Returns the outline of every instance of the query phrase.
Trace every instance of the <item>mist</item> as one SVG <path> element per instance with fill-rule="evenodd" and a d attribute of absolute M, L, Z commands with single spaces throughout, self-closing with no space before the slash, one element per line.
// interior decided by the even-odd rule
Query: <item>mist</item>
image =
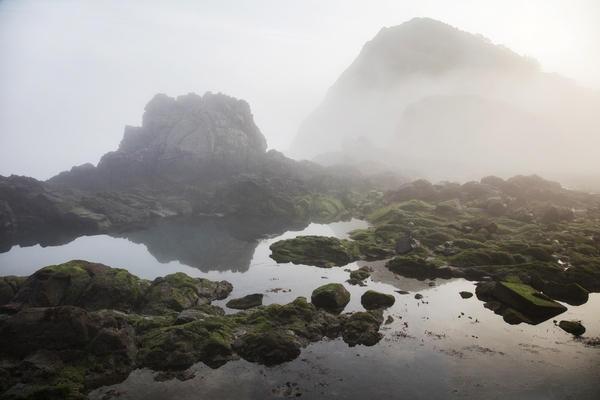
<path fill-rule="evenodd" d="M 414 5 L 383 1 L 318 2 L 312 1 L 270 2 L 187 2 L 52 1 L 8 1 L 0 2 L 0 92 L 0 175 L 25 175 L 44 180 L 74 166 L 89 163 L 96 164 L 102 155 L 117 148 L 126 125 L 138 126 L 146 103 L 158 92 L 173 96 L 190 93 L 220 92 L 248 101 L 258 126 L 266 137 L 269 147 L 287 152 L 303 121 L 322 103 L 328 89 L 359 54 L 362 46 L 376 35 L 382 27 L 396 26 L 416 16 L 427 16 L 472 33 L 480 33 L 496 44 L 503 44 L 517 53 L 533 57 L 539 61 L 543 72 L 556 72 L 597 93 L 600 83 L 600 49 L 599 5 L 593 1 L 568 1 L 504 2 L 496 7 L 473 1 L 428 1 Z M 397 120 L 372 129 L 393 135 Z"/>

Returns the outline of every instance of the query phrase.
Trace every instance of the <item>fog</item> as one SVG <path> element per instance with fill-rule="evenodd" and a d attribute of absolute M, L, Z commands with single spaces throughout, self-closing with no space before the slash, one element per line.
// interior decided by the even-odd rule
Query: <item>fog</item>
<path fill-rule="evenodd" d="M 284 151 L 289 148 L 302 122 L 322 103 L 328 90 L 359 54 L 363 46 L 384 27 L 396 26 L 415 17 L 430 17 L 471 33 L 480 33 L 496 44 L 503 44 L 517 53 L 538 59 L 543 72 L 554 72 L 574 80 L 579 85 L 597 93 L 600 87 L 600 4 L 595 1 L 506 1 L 502 2 L 448 1 L 399 2 L 391 1 L 167 1 L 5 0 L 0 4 L 0 175 L 26 175 L 46 179 L 73 166 L 89 162 L 96 164 L 102 155 L 117 148 L 126 125 L 140 125 L 145 104 L 158 92 L 173 96 L 189 93 L 221 92 L 249 102 L 258 126 L 266 137 L 269 147 Z M 539 105 L 538 100 L 546 98 L 540 89 L 534 98 L 522 98 L 520 104 Z M 391 139 L 396 133 L 396 122 L 384 127 Z M 527 111 L 538 112 L 528 105 Z M 497 101 L 508 100 L 497 95 Z"/>

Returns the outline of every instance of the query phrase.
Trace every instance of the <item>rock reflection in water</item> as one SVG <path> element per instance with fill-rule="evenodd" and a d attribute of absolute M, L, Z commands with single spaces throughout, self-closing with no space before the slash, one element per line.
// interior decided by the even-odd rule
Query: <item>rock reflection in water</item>
<path fill-rule="evenodd" d="M 224 271 L 243 272 L 247 271 L 256 249 L 261 239 L 278 236 L 287 231 L 300 231 L 307 227 L 310 222 L 303 220 L 296 220 L 268 217 L 246 217 L 242 218 L 228 217 L 197 217 L 181 219 L 166 219 L 158 220 L 155 225 L 145 230 L 111 235 L 115 237 L 123 237 L 134 243 L 145 245 L 150 253 L 161 263 L 176 261 L 204 272 L 213 271 Z"/>

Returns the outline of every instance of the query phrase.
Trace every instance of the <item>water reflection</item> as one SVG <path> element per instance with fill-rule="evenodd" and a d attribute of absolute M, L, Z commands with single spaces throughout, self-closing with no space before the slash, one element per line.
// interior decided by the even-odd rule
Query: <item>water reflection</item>
<path fill-rule="evenodd" d="M 112 236 L 125 238 L 134 243 L 145 245 L 149 252 L 159 263 L 168 263 L 174 261 L 198 269 L 203 272 L 216 271 L 223 271 L 244 272 L 248 270 L 255 251 L 261 239 L 282 235 L 285 231 L 301 231 L 309 225 L 311 221 L 303 220 L 296 220 L 268 217 L 246 217 L 242 218 L 230 217 L 199 217 L 180 219 L 161 219 L 148 229 L 140 231 L 112 235 Z"/>

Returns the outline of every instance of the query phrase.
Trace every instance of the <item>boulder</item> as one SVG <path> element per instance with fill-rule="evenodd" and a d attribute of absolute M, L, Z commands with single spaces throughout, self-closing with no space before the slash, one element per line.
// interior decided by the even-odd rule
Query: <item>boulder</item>
<path fill-rule="evenodd" d="M 4 356 L 24 357 L 41 349 L 53 351 L 83 351 L 96 335 L 101 328 L 101 324 L 99 320 L 90 316 L 86 311 L 80 308 L 71 306 L 62 306 L 60 307 L 34 307 L 25 309 L 5 320 L 0 329 L 0 351 Z"/>
<path fill-rule="evenodd" d="M 562 221 L 570 221 L 574 219 L 574 213 L 571 208 L 554 206 L 549 206 L 543 213 L 539 221 L 544 224 L 556 223 Z"/>
<path fill-rule="evenodd" d="M 263 294 L 258 293 L 252 294 L 245 296 L 241 298 L 232 299 L 226 303 L 226 307 L 233 309 L 244 310 L 248 309 L 262 305 Z"/>
<path fill-rule="evenodd" d="M 270 257 L 279 263 L 293 262 L 295 264 L 303 264 L 321 267 L 342 266 L 359 259 L 360 253 L 356 244 L 347 240 L 341 240 L 334 237 L 310 236 L 299 236 L 293 239 L 281 240 L 274 243 L 269 247 L 272 253 Z"/>
<path fill-rule="evenodd" d="M 155 279 L 145 293 L 145 305 L 143 311 L 150 314 L 163 313 L 165 309 L 172 310 L 179 312 L 192 307 L 207 304 L 213 300 L 226 298 L 233 289 L 233 286 L 227 281 L 214 282 L 203 278 L 193 278 L 181 272 L 168 275 L 163 278 L 161 277 Z"/>
<path fill-rule="evenodd" d="M 561 313 L 567 310 L 567 308 L 529 286 L 524 284 L 504 282 L 497 282 L 493 290 L 492 294 L 495 298 L 529 318 L 538 322 L 548 319 Z"/>
<path fill-rule="evenodd" d="M 358 312 L 353 314 L 344 322 L 342 330 L 342 339 L 351 347 L 358 345 L 372 346 L 378 343 L 383 336 L 378 330 L 383 322 L 383 315 L 381 310 L 372 310 L 374 311 Z"/>
<path fill-rule="evenodd" d="M 586 303 L 589 298 L 589 292 L 578 284 L 574 283 L 564 284 L 551 281 L 544 283 L 541 292 L 556 300 L 565 302 L 571 305 L 580 305 Z"/>
<path fill-rule="evenodd" d="M 571 321 L 561 320 L 559 323 L 559 327 L 565 331 L 576 336 L 580 336 L 584 334 L 586 331 L 585 327 L 582 325 L 580 321 Z"/>
<path fill-rule="evenodd" d="M 413 238 L 410 234 L 406 234 L 400 239 L 396 241 L 395 248 L 396 252 L 401 255 L 406 254 L 410 252 L 414 249 L 420 246 L 419 241 Z"/>
<path fill-rule="evenodd" d="M 331 283 L 318 288 L 313 291 L 311 297 L 311 301 L 315 306 L 326 309 L 335 310 L 343 309 L 350 301 L 350 294 L 341 283 Z"/>
<path fill-rule="evenodd" d="M 395 298 L 393 295 L 387 294 L 372 290 L 367 290 L 361 297 L 361 303 L 365 309 L 370 310 L 381 308 L 386 308 L 392 306 L 395 302 Z"/>

